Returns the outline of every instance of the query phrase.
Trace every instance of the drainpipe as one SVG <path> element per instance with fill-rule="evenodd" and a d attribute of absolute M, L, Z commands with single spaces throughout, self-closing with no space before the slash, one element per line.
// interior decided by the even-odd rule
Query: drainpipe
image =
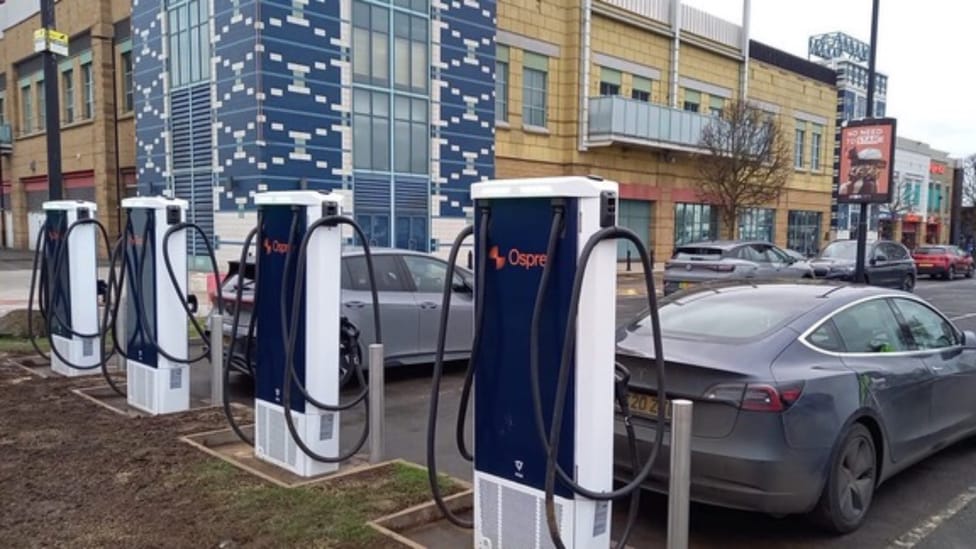
<path fill-rule="evenodd" d="M 749 53 L 750 49 L 750 30 L 751 8 L 751 0 L 743 0 L 743 9 L 742 24 L 740 32 L 740 40 L 741 38 L 740 48 L 743 58 L 740 77 L 740 96 L 742 101 L 747 100 L 748 96 L 749 62 L 750 57 Z"/>
<path fill-rule="evenodd" d="M 671 54 L 670 73 L 670 99 L 669 103 L 672 108 L 678 108 L 679 74 L 679 56 L 680 44 L 681 22 L 681 13 L 682 9 L 681 0 L 671 0 L 671 24 L 673 35 Z"/>
<path fill-rule="evenodd" d="M 580 49 L 580 87 L 579 91 L 580 103 L 580 109 L 578 150 L 582 152 L 588 150 L 588 130 L 590 74 L 591 42 L 592 0 L 583 0 L 581 4 Z"/>

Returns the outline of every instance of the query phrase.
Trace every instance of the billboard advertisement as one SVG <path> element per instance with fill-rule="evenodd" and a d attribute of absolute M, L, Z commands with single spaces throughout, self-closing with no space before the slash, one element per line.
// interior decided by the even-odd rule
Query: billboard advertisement
<path fill-rule="evenodd" d="M 895 119 L 885 118 L 883 119 L 867 119 L 848 122 L 841 132 L 838 203 L 890 203 L 893 177 L 896 131 Z"/>

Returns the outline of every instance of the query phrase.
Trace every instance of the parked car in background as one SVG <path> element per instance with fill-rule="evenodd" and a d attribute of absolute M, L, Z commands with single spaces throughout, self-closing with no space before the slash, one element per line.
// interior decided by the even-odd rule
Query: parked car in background
<path fill-rule="evenodd" d="M 791 279 L 810 278 L 814 275 L 809 264 L 796 258 L 782 249 L 768 242 L 756 241 L 721 241 L 716 240 L 695 243 L 679 246 L 665 266 L 664 279 L 664 293 L 667 295 L 699 283 L 721 280 L 732 280 Z"/>
<path fill-rule="evenodd" d="M 959 274 L 968 278 L 972 278 L 974 274 L 974 261 L 971 256 L 956 246 L 948 245 L 926 245 L 917 247 L 912 255 L 919 275 L 938 276 L 947 280 L 954 280 Z"/>
<path fill-rule="evenodd" d="M 428 254 L 403 250 L 373 249 L 372 253 L 379 297 L 385 360 L 386 366 L 430 362 L 434 359 L 447 262 Z M 365 256 L 361 249 L 349 248 L 342 255 L 341 284 L 342 347 L 346 348 L 340 367 L 345 380 L 351 372 L 350 365 L 355 362 L 368 369 L 368 346 L 375 342 L 371 296 Z M 249 373 L 254 364 L 244 364 L 242 359 L 247 345 L 254 346 L 259 337 L 260 326 L 256 327 L 254 340 L 245 342 L 254 302 L 254 264 L 250 262 L 242 268 L 236 262 L 231 262 L 229 273 L 222 285 L 224 305 L 224 333 L 226 337 L 232 336 L 238 280 L 244 283 L 239 324 L 236 334 L 238 338 L 235 365 L 241 373 Z M 450 316 L 445 355 L 447 360 L 463 360 L 470 355 L 473 331 L 473 273 L 459 265 L 455 271 Z"/>
<path fill-rule="evenodd" d="M 691 498 L 699 502 L 778 515 L 810 513 L 825 529 L 842 534 L 858 528 L 867 517 L 876 487 L 893 475 L 939 450 L 976 432 L 976 334 L 959 330 L 944 314 L 913 294 L 867 286 L 827 284 L 775 283 L 715 285 L 666 298 L 659 310 L 663 339 L 661 351 L 667 366 L 667 397 L 694 401 L 691 440 Z M 670 404 L 657 402 L 654 341 L 646 312 L 619 330 L 616 360 L 631 372 L 629 404 L 642 455 L 647 456 L 655 435 L 657 410 Z M 615 432 L 615 470 L 619 480 L 632 478 L 630 452 L 619 412 Z M 667 491 L 668 460 L 658 460 L 645 487 L 659 491 Z"/>
<path fill-rule="evenodd" d="M 913 291 L 918 275 L 915 264 L 908 249 L 902 244 L 891 241 L 880 240 L 866 243 L 865 272 L 867 284 L 904 290 L 909 292 Z M 854 281 L 857 240 L 839 240 L 829 243 L 820 254 L 810 262 L 816 277 L 849 282 Z"/>

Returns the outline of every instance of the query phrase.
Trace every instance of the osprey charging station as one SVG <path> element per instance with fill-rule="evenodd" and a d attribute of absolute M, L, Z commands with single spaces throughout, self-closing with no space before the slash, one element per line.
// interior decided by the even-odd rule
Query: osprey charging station
<path fill-rule="evenodd" d="M 303 397 L 299 384 L 310 398 L 328 405 L 339 403 L 339 344 L 341 289 L 340 285 L 342 238 L 340 225 L 322 226 L 309 237 L 304 271 L 299 273 L 295 253 L 310 226 L 322 218 L 338 216 L 341 208 L 341 195 L 301 190 L 264 192 L 255 195 L 259 221 L 256 266 L 257 280 L 255 313 L 260 332 L 256 352 L 254 445 L 256 457 L 304 477 L 337 471 L 340 464 L 320 461 L 308 455 L 293 439 L 287 422 L 292 421 L 302 443 L 316 454 L 336 457 L 339 451 L 339 412 L 319 409 Z M 286 416 L 283 388 L 286 376 L 292 381 L 289 393 L 290 420 Z M 294 305 L 298 303 L 297 324 L 289 327 Z M 299 276 L 304 280 L 300 295 L 294 296 Z M 286 354 L 289 335 L 295 342 L 290 355 Z M 286 356 L 292 356 L 290 368 Z"/>
<path fill-rule="evenodd" d="M 51 354 L 51 367 L 54 372 L 66 376 L 76 376 L 98 373 L 94 366 L 100 362 L 100 337 L 78 337 L 77 333 L 99 333 L 96 228 L 92 225 L 80 226 L 73 230 L 69 236 L 70 242 L 63 242 L 63 237 L 71 226 L 77 221 L 94 217 L 97 207 L 93 202 L 70 200 L 47 201 L 42 206 L 47 216 L 43 230 L 47 231 L 43 251 L 49 265 L 58 265 L 57 256 L 60 251 L 66 259 L 57 272 L 52 273 L 47 281 L 52 311 L 50 339 L 57 352 Z M 79 369 L 65 363 L 58 355 L 75 365 L 91 369 Z M 66 246 L 62 253 L 60 246 Z"/>
<path fill-rule="evenodd" d="M 540 440 L 529 380 L 530 360 L 530 321 L 547 258 L 547 242 L 557 207 L 562 214 L 563 227 L 547 287 L 537 342 L 540 396 L 546 423 L 551 424 L 567 320 L 581 250 L 594 233 L 616 224 L 617 183 L 586 177 L 561 177 L 481 182 L 472 186 L 475 214 L 476 261 L 485 261 L 483 315 L 480 340 L 473 352 L 478 365 L 474 375 L 474 540 L 476 548 L 527 547 L 551 547 L 552 543 L 546 520 L 545 487 L 549 454 Z M 616 272 L 616 242 L 607 241 L 596 244 L 582 283 L 575 346 L 572 353 L 561 441 L 552 451 L 557 453 L 558 465 L 578 483 L 595 492 L 613 489 Z M 583 498 L 561 483 L 555 483 L 555 510 L 559 532 L 568 547 L 584 548 L 609 547 L 610 541 L 611 502 Z M 489 227 L 484 239 L 478 233 L 483 225 Z M 481 217 L 489 216 L 489 223 L 481 224 Z"/>
<path fill-rule="evenodd" d="M 163 237 L 168 227 L 184 222 L 188 203 L 184 200 L 159 196 L 126 198 L 122 202 L 122 208 L 128 213 L 124 233 L 123 269 L 127 280 L 125 326 L 120 335 L 126 339 L 127 401 L 129 405 L 153 415 L 185 411 L 190 407 L 189 365 L 169 359 L 165 356 L 186 358 L 188 354 L 188 322 L 176 289 L 164 270 Z M 167 240 L 168 253 L 181 293 L 186 296 L 187 268 L 186 230 Z"/>

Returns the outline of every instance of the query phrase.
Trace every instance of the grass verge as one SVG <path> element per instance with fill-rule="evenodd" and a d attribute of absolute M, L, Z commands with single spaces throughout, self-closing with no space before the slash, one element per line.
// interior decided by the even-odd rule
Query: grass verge
<path fill-rule="evenodd" d="M 31 354 L 35 354 L 35 351 L 28 338 L 20 338 L 5 336 L 0 336 L 0 353 L 6 353 L 18 355 Z M 35 338 L 41 350 L 47 352 L 50 348 L 49 342 L 45 337 Z"/>

